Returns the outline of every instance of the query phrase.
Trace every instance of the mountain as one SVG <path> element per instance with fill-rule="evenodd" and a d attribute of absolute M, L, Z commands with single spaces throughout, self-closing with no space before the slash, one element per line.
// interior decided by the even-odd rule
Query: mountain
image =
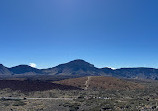
<path fill-rule="evenodd" d="M 135 68 L 123 68 L 112 70 L 114 69 L 104 68 L 100 69 L 105 73 L 111 76 L 116 77 L 126 78 L 139 79 L 150 79 L 157 80 L 158 78 L 158 69 L 152 68 L 139 67 Z"/>
<path fill-rule="evenodd" d="M 112 69 L 107 67 L 103 68 L 96 68 L 94 65 L 87 62 L 83 60 L 79 59 L 71 61 L 70 62 L 58 65 L 58 66 L 46 69 L 39 69 L 31 67 L 27 65 L 21 65 L 10 68 L 8 68 L 0 64 L 0 75 L 20 75 L 18 74 L 25 75 L 37 75 L 41 74 L 46 75 L 57 75 L 74 76 L 109 76 L 123 78 L 145 79 L 149 79 L 158 80 L 158 69 L 152 68 L 139 67 L 137 68 L 128 68 Z"/>
<path fill-rule="evenodd" d="M 8 68 L 7 68 L 1 64 L 0 65 L 0 75 L 11 75 L 13 73 L 9 71 Z"/>
<path fill-rule="evenodd" d="M 158 69 L 150 68 L 139 67 L 137 68 L 125 68 L 117 69 L 113 71 L 113 76 L 118 77 L 133 78 L 135 78 L 140 79 L 138 78 L 143 79 L 157 79 L 158 77 Z"/>
<path fill-rule="evenodd" d="M 144 86 L 137 83 L 131 82 L 124 80 L 119 79 L 112 77 L 96 76 L 87 76 L 89 77 L 85 77 L 77 78 L 69 79 L 53 82 L 55 83 L 63 85 L 67 85 L 76 87 L 81 88 L 86 90 L 89 89 L 94 89 L 98 90 L 96 89 L 112 90 L 127 90 L 140 89 L 144 88 Z"/>
<path fill-rule="evenodd" d="M 8 69 L 14 74 L 42 74 L 42 71 L 40 69 L 34 68 L 30 66 L 26 65 L 18 65 L 20 66 L 16 66 Z"/>
<path fill-rule="evenodd" d="M 106 75 L 104 72 L 97 68 L 93 65 L 83 60 L 79 59 L 76 60 L 72 61 L 71 61 L 67 63 L 58 65 L 58 66 L 51 68 L 43 70 L 43 73 L 45 73 L 53 75 L 78 75 L 82 76 L 93 75 L 102 75 L 102 74 Z"/>

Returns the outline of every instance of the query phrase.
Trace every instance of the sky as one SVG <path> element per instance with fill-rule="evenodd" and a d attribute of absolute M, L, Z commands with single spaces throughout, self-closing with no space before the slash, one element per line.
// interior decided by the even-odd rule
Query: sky
<path fill-rule="evenodd" d="M 158 0 L 0 0 L 0 63 L 8 67 L 10 67 L 21 64 L 31 64 L 38 68 L 44 68 L 53 67 L 59 64 L 68 62 L 75 59 L 83 59 L 93 64 L 97 67 L 111 67 L 115 68 L 126 67 L 151 67 L 158 68 Z"/>

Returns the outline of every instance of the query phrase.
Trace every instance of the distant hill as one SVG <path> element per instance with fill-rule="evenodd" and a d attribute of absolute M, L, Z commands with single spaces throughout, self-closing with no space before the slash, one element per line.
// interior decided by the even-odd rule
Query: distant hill
<path fill-rule="evenodd" d="M 12 73 L 12 72 L 8 70 L 9 69 L 1 64 L 0 65 L 0 75 L 11 75 Z"/>
<path fill-rule="evenodd" d="M 91 76 L 87 77 L 82 77 L 80 78 L 68 79 L 54 82 L 62 85 L 67 85 L 76 87 L 84 89 L 97 89 L 112 90 L 125 90 L 130 89 L 128 90 L 136 89 L 140 89 L 145 87 L 141 85 L 133 82 L 131 82 L 124 80 L 119 79 L 111 77 L 95 76 Z"/>
<path fill-rule="evenodd" d="M 147 68 L 140 67 L 136 68 L 122 68 L 110 71 L 104 70 L 104 72 L 113 76 L 114 77 L 121 77 L 126 78 L 141 79 L 152 79 L 157 80 L 158 78 L 158 69 L 152 68 Z"/>
<path fill-rule="evenodd" d="M 46 69 L 39 69 L 31 67 L 27 65 L 21 65 L 10 68 L 8 68 L 4 66 L 1 64 L 0 67 L 0 75 L 56 75 L 73 76 L 108 76 L 124 78 L 142 79 L 149 79 L 158 80 L 158 69 L 152 68 L 145 68 L 141 67 L 135 68 L 126 68 L 114 69 L 116 70 L 107 67 L 103 68 L 98 68 L 94 66 L 94 65 L 87 62 L 83 60 L 79 59 L 71 61 L 70 62 L 58 65 L 58 66 Z"/>
<path fill-rule="evenodd" d="M 42 71 L 39 69 L 31 67 L 27 65 L 20 65 L 18 66 L 13 67 L 11 68 L 7 68 L 14 74 L 42 74 Z"/>

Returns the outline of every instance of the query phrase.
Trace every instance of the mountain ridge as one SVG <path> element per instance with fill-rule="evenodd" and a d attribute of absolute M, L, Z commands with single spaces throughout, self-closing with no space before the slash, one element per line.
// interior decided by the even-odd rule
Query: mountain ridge
<path fill-rule="evenodd" d="M 34 68 L 30 66 L 26 65 L 19 65 L 14 67 L 8 68 L 0 64 L 0 75 L 10 75 L 27 74 L 25 75 L 30 74 L 37 75 L 41 74 L 48 75 L 70 75 L 90 76 L 109 76 L 126 78 L 143 79 L 158 79 L 158 69 L 154 68 L 143 67 L 125 68 L 114 69 L 106 67 L 102 68 L 98 68 L 88 62 L 85 61 L 81 59 L 77 59 L 72 61 L 71 61 L 67 63 L 61 64 L 60 64 L 57 66 L 50 68 L 44 69 L 40 69 Z"/>
<path fill-rule="evenodd" d="M 9 68 L 10 71 L 14 73 L 12 74 L 22 74 L 26 73 L 31 72 L 39 74 L 41 73 L 40 69 L 34 68 L 28 65 L 20 65 L 13 67 Z"/>
<path fill-rule="evenodd" d="M 77 74 L 82 75 L 86 75 L 84 76 L 89 75 L 99 75 L 97 74 L 101 73 L 98 67 L 97 69 L 94 65 L 87 62 L 83 60 L 79 59 L 76 60 L 74 60 L 67 63 L 61 64 L 55 67 L 47 69 L 44 69 L 43 72 L 46 73 L 57 75 L 66 75 L 64 74 L 69 75 L 79 75 Z"/>
<path fill-rule="evenodd" d="M 0 65 L 0 75 L 12 75 L 12 73 L 13 72 L 9 71 L 9 69 L 1 64 Z"/>

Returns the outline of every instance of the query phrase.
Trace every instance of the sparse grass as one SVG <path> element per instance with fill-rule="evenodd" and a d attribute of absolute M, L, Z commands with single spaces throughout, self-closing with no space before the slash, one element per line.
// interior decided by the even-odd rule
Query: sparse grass
<path fill-rule="evenodd" d="M 16 101 L 10 100 L 0 100 L 0 111 L 6 111 L 11 109 L 19 111 L 19 110 L 23 110 L 23 109 L 31 111 L 32 109 L 33 111 L 40 110 L 49 111 L 53 109 L 53 110 L 64 111 L 75 111 L 79 110 L 90 111 L 119 111 L 140 111 L 144 109 L 146 109 L 143 111 L 157 111 L 158 109 L 157 107 L 158 103 L 158 82 L 154 81 L 156 82 L 150 82 L 142 83 L 147 87 L 143 89 L 127 90 L 76 90 L 59 90 L 55 89 L 51 90 L 43 91 L 25 92 L 25 93 L 17 91 L 14 91 L 7 89 L 0 90 L 0 96 L 8 97 L 13 95 L 16 97 L 20 96 L 23 97 L 52 97 L 80 97 L 72 101 L 60 100 L 20 100 Z M 106 100 L 102 98 L 107 97 L 112 98 L 108 100 Z"/>

